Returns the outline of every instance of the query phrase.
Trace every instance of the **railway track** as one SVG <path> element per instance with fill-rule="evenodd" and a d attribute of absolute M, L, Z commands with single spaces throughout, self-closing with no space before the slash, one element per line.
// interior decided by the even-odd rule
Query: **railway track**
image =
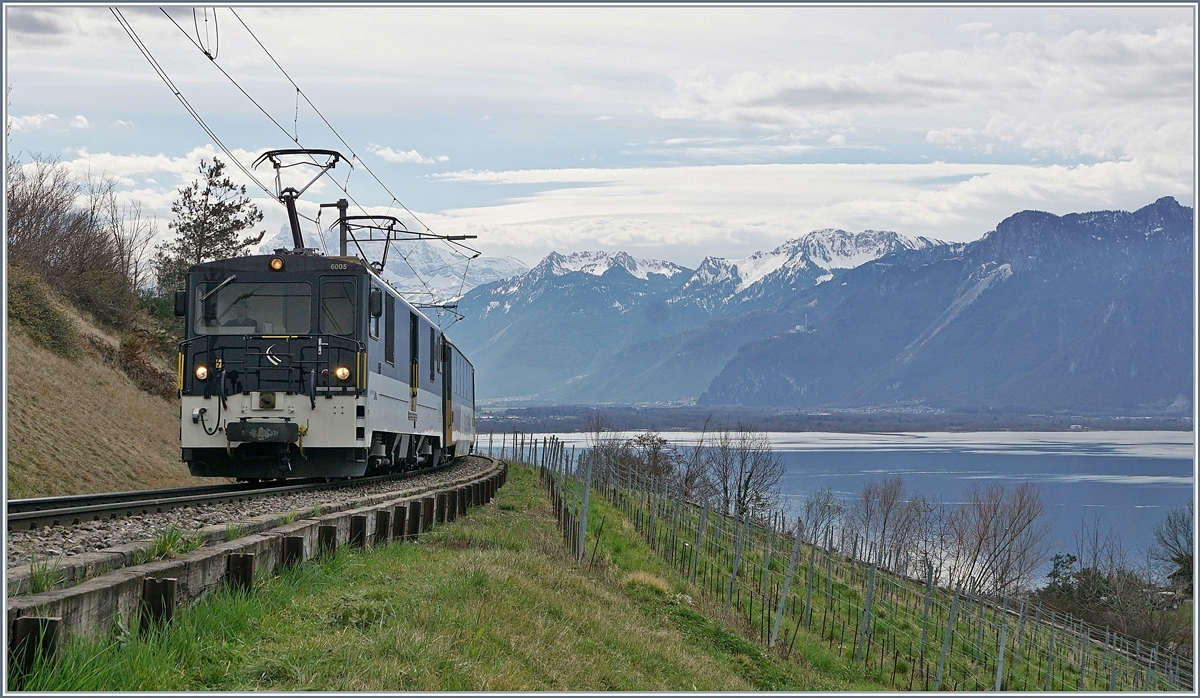
<path fill-rule="evenodd" d="M 6 504 L 7 524 L 8 530 L 32 530 L 47 526 L 75 525 L 83 522 L 129 517 L 166 511 L 182 507 L 241 502 L 264 497 L 303 491 L 325 490 L 404 478 L 448 468 L 449 464 L 434 468 L 429 468 L 398 474 L 330 481 L 297 481 L 284 484 L 266 483 L 245 483 L 113 493 L 90 494 L 31 499 L 8 500 Z"/>

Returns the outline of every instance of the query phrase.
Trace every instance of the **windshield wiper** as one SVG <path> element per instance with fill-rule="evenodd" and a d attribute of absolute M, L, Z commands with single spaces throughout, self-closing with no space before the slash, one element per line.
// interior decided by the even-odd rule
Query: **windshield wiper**
<path fill-rule="evenodd" d="M 231 275 L 217 286 L 201 297 L 199 301 L 203 302 L 222 288 L 237 279 L 237 275 Z"/>

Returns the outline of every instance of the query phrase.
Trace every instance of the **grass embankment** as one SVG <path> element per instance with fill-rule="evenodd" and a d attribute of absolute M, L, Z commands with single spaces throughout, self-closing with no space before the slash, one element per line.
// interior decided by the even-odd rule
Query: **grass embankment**
<path fill-rule="evenodd" d="M 106 361 L 102 352 L 119 356 L 121 342 L 49 293 L 35 278 L 9 267 L 9 332 L 7 346 L 8 424 L 7 498 L 21 498 L 194 485 L 206 481 L 191 477 L 185 465 L 179 460 L 178 400 L 169 401 L 141 390 L 129 376 Z"/>
<path fill-rule="evenodd" d="M 707 604 L 642 541 L 629 521 L 602 501 L 595 501 L 592 513 L 605 527 L 593 567 L 576 564 L 566 556 L 551 508 L 533 470 L 515 466 L 496 502 L 425 535 L 418 543 L 396 543 L 366 551 L 343 548 L 335 555 L 258 581 L 252 595 L 223 591 L 178 614 L 170 627 L 140 637 L 125 634 L 101 643 L 69 643 L 55 668 L 41 667 L 24 687 L 33 690 L 589 690 L 872 690 L 880 687 L 862 679 L 862 672 L 829 655 L 820 669 L 796 654 L 789 659 L 762 650 L 735 629 L 737 623 Z"/>

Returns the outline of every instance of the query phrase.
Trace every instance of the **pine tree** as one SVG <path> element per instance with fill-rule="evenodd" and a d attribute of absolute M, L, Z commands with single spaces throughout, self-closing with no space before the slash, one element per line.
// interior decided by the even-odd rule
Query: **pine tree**
<path fill-rule="evenodd" d="M 182 287 L 188 268 L 193 265 L 213 260 L 246 255 L 264 238 L 265 230 L 242 238 L 239 234 L 263 221 L 263 213 L 245 196 L 246 186 L 237 186 L 225 174 L 225 164 L 215 157 L 211 165 L 202 159 L 198 170 L 202 178 L 179 190 L 179 198 L 172 203 L 172 211 L 176 218 L 168 226 L 176 232 L 175 239 L 158 246 L 155 267 L 159 291 L 163 292 Z"/>

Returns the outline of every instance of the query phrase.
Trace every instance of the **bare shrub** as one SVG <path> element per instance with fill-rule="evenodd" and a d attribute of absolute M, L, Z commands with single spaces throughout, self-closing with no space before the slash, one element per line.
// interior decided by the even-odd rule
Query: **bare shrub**
<path fill-rule="evenodd" d="M 1157 583 L 1152 554 L 1136 560 L 1124 546 L 1118 531 L 1102 525 L 1100 516 L 1084 519 L 1075 535 L 1075 552 L 1055 554 L 1047 585 L 1037 591 L 1038 598 L 1055 608 L 1083 619 L 1095 625 L 1110 627 L 1149 643 L 1158 643 L 1170 652 L 1191 654 L 1192 640 L 1190 607 L 1182 602 L 1177 593 L 1161 588 Z"/>
<path fill-rule="evenodd" d="M 1194 526 L 1194 504 L 1189 502 L 1187 507 L 1174 509 L 1160 522 L 1153 529 L 1154 540 L 1149 552 L 1151 560 L 1164 566 L 1168 578 L 1186 597 L 1191 597 L 1193 592 Z"/>

